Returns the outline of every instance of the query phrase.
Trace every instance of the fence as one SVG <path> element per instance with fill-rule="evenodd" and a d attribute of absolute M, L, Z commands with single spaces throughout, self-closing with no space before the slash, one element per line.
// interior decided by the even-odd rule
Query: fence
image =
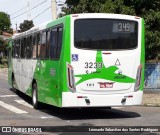
<path fill-rule="evenodd" d="M 146 63 L 145 70 L 145 88 L 148 89 L 160 89 L 160 63 Z"/>

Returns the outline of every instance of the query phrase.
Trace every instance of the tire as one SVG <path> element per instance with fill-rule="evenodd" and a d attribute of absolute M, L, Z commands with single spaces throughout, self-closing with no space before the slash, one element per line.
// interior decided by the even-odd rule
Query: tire
<path fill-rule="evenodd" d="M 16 86 L 16 82 L 14 76 L 12 78 L 12 91 L 16 93 L 17 91 Z"/>
<path fill-rule="evenodd" d="M 37 85 L 38 84 L 34 83 L 32 89 L 32 104 L 34 109 L 38 109 L 38 94 Z"/>

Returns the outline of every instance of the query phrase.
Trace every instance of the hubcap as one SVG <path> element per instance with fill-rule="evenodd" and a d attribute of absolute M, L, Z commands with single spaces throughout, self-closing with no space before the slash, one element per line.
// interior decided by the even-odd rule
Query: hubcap
<path fill-rule="evenodd" d="M 36 104 L 36 90 L 34 88 L 33 95 L 33 103 Z"/>
<path fill-rule="evenodd" d="M 15 88 L 15 80 L 13 78 L 13 88 Z"/>

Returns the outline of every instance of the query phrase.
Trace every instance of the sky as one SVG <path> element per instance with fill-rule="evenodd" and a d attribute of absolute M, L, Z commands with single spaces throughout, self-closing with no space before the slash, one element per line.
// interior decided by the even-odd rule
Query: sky
<path fill-rule="evenodd" d="M 11 27 L 14 29 L 16 29 L 16 23 L 18 28 L 21 22 L 22 24 L 24 20 L 32 20 L 33 18 L 34 25 L 38 25 L 47 21 L 48 21 L 52 20 L 51 7 L 50 9 L 51 4 L 51 0 L 0 0 L 0 12 L 2 11 L 10 15 L 11 23 L 12 23 Z M 66 1 L 64 0 L 55 0 L 57 1 L 57 13 L 58 15 L 61 11 L 61 8 L 58 4 L 64 3 Z M 30 10 L 28 13 L 27 11 L 30 9 Z M 21 14 L 23 15 L 20 15 Z"/>

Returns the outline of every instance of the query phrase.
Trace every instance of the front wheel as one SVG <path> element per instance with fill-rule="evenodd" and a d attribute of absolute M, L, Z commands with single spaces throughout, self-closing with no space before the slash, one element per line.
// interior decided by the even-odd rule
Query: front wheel
<path fill-rule="evenodd" d="M 32 93 L 32 101 L 33 107 L 34 109 L 38 109 L 38 95 L 37 84 L 35 83 L 33 84 Z"/>

